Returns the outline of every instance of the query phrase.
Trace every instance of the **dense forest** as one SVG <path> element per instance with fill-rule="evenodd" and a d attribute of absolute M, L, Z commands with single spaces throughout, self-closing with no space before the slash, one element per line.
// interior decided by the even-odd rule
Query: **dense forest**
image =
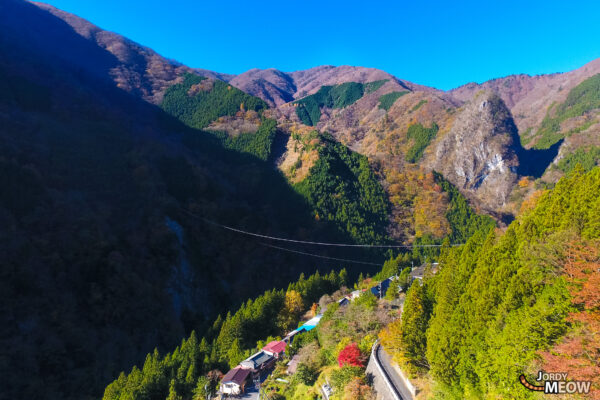
<path fill-rule="evenodd" d="M 399 92 L 395 91 L 395 92 L 388 93 L 383 95 L 379 98 L 379 108 L 389 111 L 389 110 L 396 101 L 399 98 L 409 93 L 408 91 L 403 91 Z"/>
<path fill-rule="evenodd" d="M 425 149 L 435 137 L 439 129 L 438 125 L 434 123 L 429 129 L 418 123 L 410 126 L 407 132 L 407 139 L 412 140 L 413 143 L 406 153 L 405 158 L 407 162 L 414 163 L 418 162 L 421 158 Z"/>
<path fill-rule="evenodd" d="M 430 395 L 460 399 L 490 397 L 530 398 L 531 392 L 523 390 L 516 378 L 523 372 L 532 376 L 551 365 L 563 371 L 568 371 L 570 379 L 594 380 L 597 390 L 599 368 L 594 359 L 600 350 L 600 342 L 593 332 L 597 332 L 600 309 L 594 285 L 598 282 L 596 267 L 600 232 L 600 203 L 597 195 L 600 191 L 600 169 L 596 168 L 587 174 L 577 167 L 549 191 L 539 198 L 534 208 L 528 210 L 508 227 L 506 233 L 500 234 L 487 227 L 477 230 L 464 246 L 443 248 L 439 260 L 441 267 L 438 274 L 425 280 L 423 285 L 413 285 L 408 293 L 402 318 L 389 326 L 382 334 L 384 346 L 395 353 L 395 358 L 416 376 L 430 376 L 436 382 L 430 389 Z"/>
<path fill-rule="evenodd" d="M 590 146 L 585 148 L 579 148 L 573 152 L 566 155 L 558 162 L 557 167 L 561 172 L 567 173 L 574 169 L 578 164 L 585 172 L 590 171 L 593 167 L 597 166 L 600 161 L 600 147 L 594 146 Z"/>
<path fill-rule="evenodd" d="M 177 118 L 186 124 L 194 128 L 200 129 L 204 128 L 221 116 L 227 115 L 232 116 L 242 108 L 246 110 L 260 111 L 266 109 L 267 105 L 263 100 L 247 94 L 223 81 L 205 78 L 187 72 L 183 77 L 183 82 L 169 87 L 165 92 L 161 107 L 169 114 Z"/>
<path fill-rule="evenodd" d="M 386 230 L 388 222 L 389 207 L 386 195 L 376 176 L 372 170 L 366 157 L 350 150 L 327 134 L 319 134 L 318 159 L 312 167 L 308 176 L 303 180 L 295 185 L 296 190 L 304 196 L 313 207 L 316 219 L 331 221 L 343 232 L 348 232 L 352 239 L 359 243 L 381 243 L 387 239 Z"/>
<path fill-rule="evenodd" d="M 315 330 L 298 335 L 287 351 L 285 361 L 279 364 L 263 385 L 263 390 L 273 399 L 313 399 L 319 395 L 319 385 L 328 380 L 336 392 L 333 399 L 372 399 L 373 391 L 365 374 L 366 360 L 379 331 L 392 322 L 398 311 L 393 305 L 401 290 L 410 284 L 410 266 L 436 254 L 415 249 L 411 252 L 401 253 L 385 262 L 380 270 L 372 279 L 361 274 L 354 289 L 369 289 L 378 281 L 394 275 L 400 276 L 392 284 L 384 300 L 378 301 L 369 290 L 346 307 L 341 307 L 335 302 L 348 292 L 349 277 L 345 269 L 325 275 L 316 274 L 293 283 L 285 290 L 270 290 L 253 300 L 248 300 L 234 313 L 228 313 L 224 318 L 219 316 L 201 339 L 194 333 L 173 351 L 163 356 L 156 350 L 148 355 L 142 367 L 135 367 L 127 374 L 123 373 L 106 388 L 104 399 L 203 399 L 207 392 L 215 393 L 221 375 L 270 341 L 280 338 L 295 326 L 309 308 L 311 316 L 319 310 L 326 312 Z M 449 217 L 456 228 L 453 239 L 466 239 L 480 228 L 493 226 L 493 219 L 476 215 L 455 188 L 438 177 L 454 201 Z M 285 374 L 285 362 L 297 353 L 300 361 L 297 372 L 291 380 Z M 324 138 L 326 146 L 333 145 Z M 353 153 L 348 152 L 344 157 L 351 157 Z"/>
<path fill-rule="evenodd" d="M 549 171 L 564 178 L 555 185 L 520 176 L 516 194 L 524 198 L 517 218 L 508 228 L 475 211 L 461 192 L 441 175 L 420 165 L 440 129 L 447 131 L 466 103 L 372 70 L 329 67 L 294 74 L 254 70 L 234 82 L 265 101 L 224 82 L 234 76 L 191 69 L 162 57 L 149 49 L 58 10 L 23 0 L 0 1 L 0 295 L 0 399 L 105 399 L 200 400 L 216 390 L 221 375 L 270 340 L 279 338 L 304 320 L 324 312 L 316 329 L 299 335 L 286 356 L 299 355 L 298 373 L 289 378 L 281 361 L 263 386 L 272 399 L 317 399 L 320 385 L 329 382 L 336 392 L 330 400 L 372 400 L 374 393 L 364 365 L 376 336 L 421 386 L 422 395 L 446 399 L 529 398 L 516 379 L 521 372 L 532 378 L 539 369 L 568 372 L 570 379 L 591 380 L 600 392 L 600 295 L 600 169 L 595 127 L 600 101 L 600 75 L 568 76 L 569 94 L 550 81 L 554 103 L 541 111 L 536 148 L 562 151 Z M 429 246 L 403 252 L 310 246 L 298 243 L 276 246 L 271 237 L 353 245 L 403 243 Z M 279 140 L 299 125 L 306 133 L 304 154 Z M 340 140 L 311 129 L 321 121 L 323 108 L 339 110 L 354 105 L 350 110 L 332 112 L 331 130 Z M 368 290 L 381 280 L 397 274 L 385 298 L 379 300 Z M 411 284 L 411 266 L 438 260 L 439 266 L 427 268 L 423 281 Z M 409 110 L 392 106 L 407 92 L 422 92 Z M 281 91 L 286 103 L 267 111 L 268 91 Z M 360 76 L 387 76 L 391 78 L 367 83 L 347 82 Z M 365 292 L 349 303 L 337 304 L 352 288 Z M 277 169 L 283 150 L 292 155 L 284 173 Z M 374 156 L 371 160 L 339 142 L 350 137 L 354 148 Z M 535 137 L 534 126 L 522 135 L 523 144 Z M 319 82 L 331 83 L 309 96 L 287 103 L 317 89 Z M 533 152 L 521 151 L 518 157 L 533 157 Z M 536 115 L 516 115 L 517 122 Z M 471 155 L 477 145 L 460 153 Z"/>
<path fill-rule="evenodd" d="M 123 373 L 107 387 L 103 398 L 107 400 L 130 399 L 148 400 L 181 399 L 205 399 L 205 384 L 216 385 L 216 381 L 210 382 L 210 377 L 217 375 L 213 370 L 227 371 L 272 339 L 281 337 L 297 326 L 301 315 L 324 294 L 332 293 L 347 284 L 348 277 L 345 270 L 341 270 L 338 274 L 333 271 L 322 277 L 318 272 L 305 279 L 302 274 L 298 281 L 289 284 L 286 290 L 270 290 L 253 300 L 248 300 L 234 313 L 228 313 L 224 319 L 220 315 L 208 330 L 205 336 L 199 340 L 195 331 L 172 352 L 160 357 L 158 350 L 148 354 L 142 368 L 134 367 L 128 375 Z"/>
<path fill-rule="evenodd" d="M 388 80 L 380 80 L 363 84 L 356 82 L 348 82 L 333 86 L 321 86 L 317 92 L 302 99 L 295 102 L 297 116 L 305 125 L 314 126 L 319 122 L 321 115 L 321 108 L 326 107 L 336 109 L 343 108 L 352 104 L 361 98 L 364 94 L 373 92 L 380 88 Z"/>

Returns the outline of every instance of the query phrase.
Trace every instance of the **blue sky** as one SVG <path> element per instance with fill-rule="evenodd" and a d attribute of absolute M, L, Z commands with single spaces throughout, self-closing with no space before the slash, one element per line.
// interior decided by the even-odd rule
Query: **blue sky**
<path fill-rule="evenodd" d="M 600 2 L 596 1 L 469 1 L 367 1 L 361 2 L 320 0 L 287 1 L 117 0 L 45 0 L 50 4 L 89 20 L 102 28 L 116 32 L 189 66 L 237 74 L 252 68 L 275 68 L 285 71 L 293 71 L 325 64 L 362 66 L 380 68 L 402 79 L 443 89 L 449 89 L 471 81 L 479 82 L 516 73 L 536 74 L 567 71 L 578 67 L 600 56 Z"/>

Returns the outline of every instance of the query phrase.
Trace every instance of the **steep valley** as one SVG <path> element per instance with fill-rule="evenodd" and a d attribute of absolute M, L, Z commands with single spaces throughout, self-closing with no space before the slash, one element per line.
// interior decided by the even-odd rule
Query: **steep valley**
<path fill-rule="evenodd" d="M 384 266 L 377 279 L 400 273 L 409 266 L 442 259 L 455 270 L 475 267 L 466 260 L 479 254 L 502 258 L 502 245 L 522 251 L 511 239 L 525 241 L 527 228 L 552 231 L 554 240 L 584 238 L 592 248 L 597 238 L 594 204 L 583 205 L 567 193 L 570 184 L 592 203 L 583 181 L 595 191 L 600 152 L 600 59 L 571 72 L 539 76 L 515 75 L 445 91 L 416 84 L 374 68 L 326 65 L 294 72 L 255 68 L 237 76 L 185 66 L 115 33 L 46 4 L 21 0 L 0 1 L 0 321 L 0 398 L 98 399 L 110 382 L 127 382 L 123 371 L 163 358 L 187 337 L 181 348 L 202 347 L 202 367 L 190 373 L 193 377 L 236 365 L 239 357 L 254 349 L 256 342 L 295 328 L 301 312 L 279 315 L 297 291 L 303 313 L 321 298 L 354 283 L 361 288 Z M 275 242 L 268 236 L 301 241 L 383 246 L 372 249 Z M 539 292 L 501 287 L 518 302 Z M 461 275 L 454 284 L 465 292 L 478 286 Z M 443 375 L 445 385 L 467 391 L 472 387 Z M 161 398 L 172 383 L 161 378 L 153 398 Z M 434 324 L 458 313 L 440 306 Z M 566 212 L 549 193 L 564 195 L 570 203 Z M 519 253 L 525 271 L 538 274 L 530 259 Z M 551 222 L 553 207 L 572 216 Z M 434 371 L 440 380 L 445 360 L 435 359 Z M 483 282 L 488 271 L 481 267 L 475 276 Z M 438 327 L 440 334 L 452 338 L 452 331 Z M 513 280 L 519 272 L 503 265 Z M 536 275 L 536 285 L 553 279 Z M 501 297 L 506 292 L 489 289 L 491 295 Z M 238 329 L 238 342 L 226 335 Z M 534 237 L 545 247 L 541 230 Z M 186 364 L 175 376 L 190 372 Z M 135 368 L 127 379 L 139 379 Z M 473 306 L 465 297 L 460 306 Z M 474 367 L 460 364 L 470 374 Z"/>

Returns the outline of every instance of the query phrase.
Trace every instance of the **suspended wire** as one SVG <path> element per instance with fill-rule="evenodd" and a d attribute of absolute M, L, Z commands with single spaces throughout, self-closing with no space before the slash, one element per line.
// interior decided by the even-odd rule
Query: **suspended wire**
<path fill-rule="evenodd" d="M 413 248 L 417 247 L 421 248 L 440 247 L 443 245 L 428 244 L 420 245 L 389 245 L 367 244 L 355 244 L 339 243 L 319 242 L 299 240 L 265 235 L 247 231 L 221 224 L 193 213 L 186 209 L 180 208 L 182 211 L 191 216 L 202 220 L 211 225 L 242 234 L 265 239 L 309 245 L 340 247 L 371 248 Z M 452 244 L 453 248 L 462 244 Z"/>
<path fill-rule="evenodd" d="M 298 254 L 309 256 L 317 258 L 332 260 L 351 263 L 357 264 L 372 265 L 380 267 L 384 263 L 372 263 L 370 262 L 339 258 L 319 255 L 311 253 L 294 250 L 282 247 L 272 245 L 264 243 L 259 243 L 260 245 L 280 250 Z"/>

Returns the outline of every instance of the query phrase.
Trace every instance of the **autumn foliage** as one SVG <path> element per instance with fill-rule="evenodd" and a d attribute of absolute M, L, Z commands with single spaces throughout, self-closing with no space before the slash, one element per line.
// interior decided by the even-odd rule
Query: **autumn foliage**
<path fill-rule="evenodd" d="M 569 285 L 569 290 L 575 311 L 570 313 L 568 319 L 575 328 L 559 343 L 550 350 L 541 353 L 543 361 L 543 370 L 567 372 L 569 380 L 591 380 L 593 385 L 590 395 L 592 399 L 600 399 L 600 264 L 600 241 L 588 243 L 571 243 L 568 248 L 564 269 Z"/>
<path fill-rule="evenodd" d="M 345 365 L 364 367 L 364 359 L 361 355 L 361 353 L 356 343 L 350 343 L 339 353 L 338 358 L 338 363 L 341 368 Z"/>
<path fill-rule="evenodd" d="M 376 399 L 375 394 L 370 386 L 363 381 L 365 380 L 358 377 L 355 377 L 345 386 L 344 391 L 344 400 L 367 400 Z"/>

